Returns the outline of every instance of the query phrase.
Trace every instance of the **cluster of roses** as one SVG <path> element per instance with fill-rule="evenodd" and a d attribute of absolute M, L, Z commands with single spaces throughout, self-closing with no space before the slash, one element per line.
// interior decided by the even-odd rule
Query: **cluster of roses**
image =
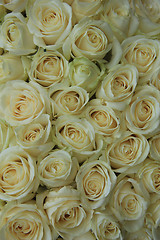
<path fill-rule="evenodd" d="M 148 240 L 159 240 L 160 230 L 160 54 L 160 14 L 160 4 L 158 0 L 69 0 L 0 0 L 0 19 L 1 23 L 0 44 L 0 183 L 0 239 L 6 240 L 17 239 L 54 240 L 58 239 L 71 240 L 120 240 L 124 239 L 133 240 L 143 239 Z"/>

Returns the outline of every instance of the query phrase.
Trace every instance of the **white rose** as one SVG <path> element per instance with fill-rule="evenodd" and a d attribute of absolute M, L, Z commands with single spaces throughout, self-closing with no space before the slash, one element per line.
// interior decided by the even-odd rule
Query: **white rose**
<path fill-rule="evenodd" d="M 120 125 L 119 120 L 116 115 L 116 114 L 113 109 L 108 106 L 108 102 L 98 99 L 94 99 L 88 102 L 90 103 L 86 106 L 85 113 L 86 119 L 91 123 L 94 128 L 96 133 L 109 137 L 109 136 L 112 137 L 116 136 L 118 134 Z"/>
<path fill-rule="evenodd" d="M 125 112 L 126 124 L 128 128 L 132 131 L 136 133 L 145 134 L 143 135 L 149 136 L 154 133 L 157 129 L 159 125 L 160 121 L 160 98 L 159 91 L 154 87 L 145 85 L 147 86 L 143 87 L 137 89 L 137 92 L 133 96 L 131 102 Z"/>
<path fill-rule="evenodd" d="M 138 19 L 133 13 L 130 6 L 130 1 L 128 0 L 121 0 L 123 1 L 115 0 L 108 0 L 110 1 L 105 1 L 103 11 L 101 15 L 101 19 L 108 22 L 110 25 L 115 35 L 118 39 L 120 41 L 124 40 L 127 36 L 131 36 L 134 35 L 138 27 Z"/>
<path fill-rule="evenodd" d="M 160 134 L 156 134 L 158 135 L 154 135 L 149 141 L 150 147 L 150 153 L 149 153 L 151 158 L 157 161 L 160 161 Z"/>
<path fill-rule="evenodd" d="M 49 188 L 58 187 L 68 185 L 73 182 L 74 179 L 79 168 L 79 166 L 78 162 L 76 158 L 71 156 L 67 151 L 61 150 L 56 150 L 58 151 L 53 151 L 49 153 L 46 157 L 39 161 L 38 168 L 38 173 L 41 184 L 45 185 Z"/>
<path fill-rule="evenodd" d="M 23 148 L 30 154 L 35 157 L 40 154 L 44 154 L 43 155 L 47 153 L 53 148 L 55 144 L 52 141 L 50 133 L 51 133 L 51 125 L 50 116 L 47 114 L 42 114 L 40 117 L 32 121 L 31 123 L 17 127 L 14 129 L 17 140 L 17 143 Z"/>
<path fill-rule="evenodd" d="M 29 198 L 33 198 L 34 195 L 38 187 L 39 183 L 39 181 L 37 177 L 36 162 L 30 155 L 18 146 L 14 146 L 16 147 L 10 147 L 0 153 L 0 167 L 1 171 L 0 180 L 0 199 L 7 201 L 17 200 L 19 199 L 24 201 Z"/>
<path fill-rule="evenodd" d="M 149 152 L 149 144 L 147 140 L 143 135 L 139 134 L 132 133 L 128 131 L 122 134 L 122 136 L 106 147 L 105 154 L 106 152 L 106 158 L 115 172 L 118 172 L 131 171 L 138 167 L 137 165 L 138 165 L 145 160 Z"/>
<path fill-rule="evenodd" d="M 137 231 L 143 226 L 144 218 L 146 211 L 148 203 L 148 199 L 146 194 L 140 186 L 138 182 L 133 178 L 125 176 L 123 178 L 120 174 L 118 180 L 118 181 L 116 186 L 112 192 L 112 195 L 109 203 L 110 203 L 111 210 L 112 210 L 114 214 L 122 224 L 125 230 L 129 232 L 133 232 Z"/>
<path fill-rule="evenodd" d="M 103 7 L 102 0 L 74 0 L 72 4 L 73 16 L 75 16 L 77 22 L 83 18 L 87 16 L 88 17 L 95 17 L 102 11 Z"/>
<path fill-rule="evenodd" d="M 114 109 L 120 110 L 124 110 L 126 106 L 130 103 L 133 93 L 135 90 L 137 84 L 138 78 L 138 73 L 137 68 L 132 65 L 128 64 L 124 65 L 120 64 L 111 68 L 104 78 L 101 84 L 96 93 L 97 98 L 102 98 L 106 100 L 109 106 L 110 106 Z"/>
<path fill-rule="evenodd" d="M 95 132 L 92 126 L 87 120 L 83 118 L 81 119 L 77 117 L 71 117 L 61 116 L 56 120 L 55 125 L 55 138 L 53 135 L 53 141 L 61 148 L 68 147 L 72 152 L 73 150 L 73 155 L 77 157 L 78 161 L 80 162 L 84 161 L 87 157 L 91 156 L 91 155 L 99 153 L 102 148 L 103 144 L 103 140 L 97 136 L 96 137 Z"/>
<path fill-rule="evenodd" d="M 77 115 L 81 113 L 88 102 L 89 100 L 89 95 L 86 90 L 80 87 L 74 86 L 69 87 L 64 85 L 65 84 L 56 84 L 56 85 L 52 87 L 49 91 L 50 98 L 53 105 L 54 113 L 58 115 L 69 114 Z"/>
<path fill-rule="evenodd" d="M 122 53 L 121 47 L 118 41 L 114 36 L 111 29 L 107 22 L 106 22 L 99 20 L 93 20 L 89 18 L 84 18 L 84 19 L 74 26 L 74 27 L 71 33 L 64 43 L 63 45 L 63 49 L 64 55 L 67 59 L 70 59 L 70 56 L 75 57 L 81 57 L 81 56 L 89 58 L 91 60 L 103 59 L 107 53 L 111 50 L 112 52 L 112 57 L 109 64 L 111 65 L 113 64 L 117 64 L 120 60 Z"/>
<path fill-rule="evenodd" d="M 59 48 L 61 47 L 63 42 L 69 34 L 71 30 L 72 26 L 72 11 L 71 7 L 67 4 L 59 0 L 31 0 L 28 2 L 27 9 L 27 14 L 29 19 L 28 22 L 28 27 L 30 31 L 34 36 L 34 42 L 37 46 L 45 48 L 54 50 Z"/>
<path fill-rule="evenodd" d="M 30 79 L 38 83 L 44 87 L 50 87 L 57 83 L 67 81 L 68 73 L 68 62 L 64 57 L 62 54 L 57 51 L 49 51 L 49 50 L 45 52 L 41 49 L 39 49 L 39 50 L 34 56 L 30 66 L 29 75 Z"/>
<path fill-rule="evenodd" d="M 33 37 L 31 33 L 29 31 L 26 23 L 26 19 L 24 18 L 22 14 L 18 13 L 9 13 L 5 16 L 4 21 L 1 26 L 0 46 L 1 47 L 16 55 L 27 55 L 35 52 L 35 45 L 33 42 Z"/>
<path fill-rule="evenodd" d="M 0 83 L 4 83 L 11 80 L 15 80 L 19 79 L 26 80 L 28 76 L 25 69 L 24 70 L 23 62 L 20 56 L 18 56 L 8 53 L 6 53 L 0 56 Z M 17 70 L 18 67 L 18 72 Z"/>
<path fill-rule="evenodd" d="M 68 186 L 69 187 L 64 187 L 56 191 L 50 191 L 45 199 L 44 208 L 52 225 L 60 235 L 61 236 L 65 239 L 71 240 L 75 237 L 79 236 L 89 231 L 91 227 L 91 220 L 93 212 L 83 207 L 82 207 L 78 191 Z"/>
<path fill-rule="evenodd" d="M 25 10 L 26 5 L 27 1 L 28 0 L 0 0 L 0 4 L 2 4 L 5 8 L 11 10 L 9 11 L 19 12 L 23 12 L 21 11 Z"/>
<path fill-rule="evenodd" d="M 105 210 L 107 211 L 101 212 L 95 212 L 93 216 L 92 223 L 92 229 L 95 235 L 97 240 L 109 240 L 107 239 L 121 240 L 123 239 L 122 236 L 121 232 L 120 227 L 116 218 L 114 217 L 109 209 Z"/>
<path fill-rule="evenodd" d="M 106 197 L 108 197 L 116 182 L 116 176 L 109 166 L 104 160 L 100 158 L 100 159 L 85 161 L 83 165 L 80 168 L 77 174 L 76 178 L 77 188 L 80 193 L 82 203 L 88 208 L 91 209 L 95 209 L 99 207 L 101 207 L 107 203 L 105 202 L 109 199 Z"/>
<path fill-rule="evenodd" d="M 0 232 L 2 239 L 22 239 L 29 240 L 33 239 L 40 240 L 52 240 L 51 232 L 46 215 L 40 210 L 37 207 L 35 201 L 30 201 L 32 202 L 28 202 L 21 204 L 17 204 L 14 202 L 11 203 L 6 205 L 1 213 L 0 224 L 1 227 Z"/>
<path fill-rule="evenodd" d="M 13 126 L 17 126 L 27 124 L 31 122 L 35 119 L 39 117 L 42 113 L 46 113 L 50 114 L 50 104 L 49 99 L 45 90 L 35 84 L 28 83 L 24 81 L 20 80 L 14 80 L 8 82 L 4 84 L 0 91 L 0 110 L 4 118 L 9 124 Z"/>
<path fill-rule="evenodd" d="M 140 83 L 145 83 L 143 82 L 148 81 L 155 71 L 159 68 L 160 62 L 160 42 L 157 40 L 149 39 L 142 36 L 137 35 L 126 39 L 122 42 L 122 48 L 123 52 L 122 57 L 122 63 L 128 63 L 134 65 L 137 69 L 138 70 L 140 79 L 139 80 Z"/>

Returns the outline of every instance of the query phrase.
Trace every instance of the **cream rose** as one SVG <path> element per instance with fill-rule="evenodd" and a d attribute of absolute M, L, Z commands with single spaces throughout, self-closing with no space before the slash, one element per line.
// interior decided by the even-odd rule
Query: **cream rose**
<path fill-rule="evenodd" d="M 95 209 L 101 207 L 105 205 L 108 199 L 107 197 L 108 197 L 116 182 L 116 176 L 109 166 L 104 160 L 102 157 L 101 158 L 94 160 L 85 161 L 83 165 L 80 168 L 77 174 L 76 178 L 77 188 L 80 193 L 82 203 L 88 208 L 91 209 Z"/>
<path fill-rule="evenodd" d="M 120 41 L 124 40 L 126 37 L 131 36 L 135 34 L 138 27 L 139 22 L 137 17 L 134 14 L 133 10 L 131 10 L 130 3 L 130 1 L 128 0 L 121 0 L 123 1 L 115 0 L 108 0 L 110 1 L 105 1 L 103 11 L 101 15 L 101 19 L 108 22 L 110 25 L 115 35 L 118 39 Z"/>
<path fill-rule="evenodd" d="M 144 218 L 148 204 L 148 199 L 146 194 L 140 186 L 138 182 L 133 178 L 121 175 L 119 175 L 118 181 L 116 186 L 112 192 L 112 195 L 110 201 L 110 207 L 114 214 L 122 224 L 125 230 L 129 232 L 133 232 L 137 231 L 143 226 Z"/>
<path fill-rule="evenodd" d="M 17 127 L 14 129 L 17 140 L 17 143 L 23 148 L 30 154 L 33 156 L 37 157 L 39 154 L 43 155 L 47 153 L 53 148 L 55 144 L 52 142 L 51 135 L 51 125 L 50 116 L 47 114 L 42 114 L 40 117 L 32 121 L 31 123 Z"/>
<path fill-rule="evenodd" d="M 95 17 L 102 11 L 103 7 L 102 0 L 74 0 L 72 4 L 73 16 L 75 16 L 76 20 L 76 21 L 80 21 L 83 18 L 87 16 L 88 17 Z"/>
<path fill-rule="evenodd" d="M 50 87 L 57 83 L 67 81 L 68 73 L 68 62 L 64 57 L 62 54 L 57 51 L 49 51 L 49 50 L 44 52 L 44 50 L 43 49 L 39 49 L 39 50 L 34 56 L 30 66 L 29 75 L 30 79 L 36 82 L 42 86 L 45 87 Z"/>
<path fill-rule="evenodd" d="M 27 9 L 27 15 L 29 19 L 28 22 L 28 27 L 30 31 L 34 36 L 34 42 L 37 46 L 45 48 L 54 50 L 59 48 L 61 47 L 63 42 L 69 34 L 71 30 L 72 26 L 72 8 L 67 4 L 59 0 L 34 0 L 36 1 L 31 0 L 28 2 Z"/>
<path fill-rule="evenodd" d="M 149 154 L 151 158 L 157 161 L 160 161 L 160 134 L 156 134 L 158 135 L 154 135 L 149 141 L 150 147 L 150 152 Z"/>
<path fill-rule="evenodd" d="M 69 114 L 78 115 L 81 113 L 88 102 L 89 100 L 89 95 L 86 90 L 80 87 L 74 86 L 69 87 L 64 85 L 65 84 L 56 84 L 56 85 L 52 87 L 49 91 L 50 98 L 53 105 L 54 113 L 58 115 Z"/>
<path fill-rule="evenodd" d="M 128 128 L 132 131 L 136 133 L 145 134 L 143 135 L 149 136 L 153 134 L 157 129 L 159 125 L 160 121 L 160 98 L 159 91 L 154 87 L 148 86 L 146 85 L 144 89 L 144 87 L 138 88 L 136 93 L 135 94 L 132 98 L 130 105 L 128 107 L 125 112 L 126 124 Z"/>
<path fill-rule="evenodd" d="M 160 194 L 160 163 L 155 161 L 150 160 L 152 159 L 147 158 L 142 164 L 139 169 L 137 173 L 137 178 L 141 180 L 144 186 L 150 194 L 151 193 L 155 193 Z"/>
<path fill-rule="evenodd" d="M 125 39 L 122 43 L 122 48 L 123 52 L 122 57 L 122 63 L 128 63 L 134 65 L 137 69 L 139 73 L 139 78 L 140 76 L 139 82 L 142 83 L 148 81 L 155 71 L 159 68 L 160 60 L 160 42 L 157 40 L 150 39 L 143 36 L 138 35 Z"/>
<path fill-rule="evenodd" d="M 93 20 L 89 18 L 84 18 L 84 19 L 74 26 L 74 27 L 71 33 L 64 43 L 63 46 L 63 50 L 64 56 L 68 59 L 70 59 L 70 56 L 75 57 L 81 57 L 81 56 L 89 58 L 91 60 L 103 59 L 107 53 L 111 50 L 112 52 L 112 57 L 110 61 L 110 65 L 115 64 L 117 64 L 120 60 L 122 53 L 122 51 L 120 45 L 118 41 L 113 35 L 112 31 L 109 26 L 108 23 L 100 20 Z"/>
<path fill-rule="evenodd" d="M 19 79 L 26 80 L 28 76 L 23 64 L 23 62 L 20 56 L 18 56 L 8 53 L 4 53 L 4 54 L 0 56 L 0 83 L 4 83 L 8 81 L 15 80 Z M 18 72 L 17 70 L 18 67 Z"/>
<path fill-rule="evenodd" d="M 79 168 L 79 166 L 78 162 L 76 158 L 71 156 L 67 151 L 61 150 L 56 150 L 58 151 L 53 151 L 51 152 L 38 163 L 38 173 L 41 184 L 47 186 L 48 188 L 59 187 L 63 186 L 68 185 L 73 182 L 74 179 Z"/>
<path fill-rule="evenodd" d="M 71 151 L 72 151 L 74 156 L 76 156 L 79 162 L 85 161 L 86 157 L 92 156 L 91 155 L 99 153 L 102 148 L 103 144 L 103 140 L 97 136 L 96 137 L 95 132 L 92 126 L 87 120 L 83 118 L 81 119 L 77 117 L 71 117 L 61 116 L 56 120 L 55 125 L 55 137 L 53 134 L 53 141 L 61 148 L 67 147 Z"/>
<path fill-rule="evenodd" d="M 96 133 L 106 136 L 114 137 L 115 136 L 118 134 L 120 125 L 119 119 L 118 119 L 113 109 L 108 106 L 108 102 L 98 99 L 94 99 L 90 101 L 86 107 L 85 111 L 86 119 L 91 123 L 94 128 Z"/>
<path fill-rule="evenodd" d="M 5 8 L 11 10 L 9 11 L 19 12 L 23 12 L 21 11 L 25 10 L 26 5 L 27 1 L 28 0 L 0 0 L 0 4 L 2 4 Z"/>
<path fill-rule="evenodd" d="M 33 198 L 34 195 L 37 190 L 39 183 L 38 176 L 37 178 L 36 162 L 30 155 L 18 146 L 14 146 L 16 147 L 10 147 L 0 153 L 0 170 L 1 168 L 0 177 L 0 199 L 7 201 L 18 200 L 25 201 L 26 199 Z"/>
<path fill-rule="evenodd" d="M 35 45 L 33 42 L 33 37 L 31 33 L 29 31 L 26 22 L 26 20 L 21 13 L 15 13 L 11 12 L 13 13 L 8 13 L 4 18 L 4 22 L 2 23 L 1 30 L 0 43 L 0 47 L 1 47 L 10 52 L 16 55 L 26 55 L 36 52 Z"/>
<path fill-rule="evenodd" d="M 78 191 L 68 186 L 69 187 L 64 187 L 56 191 L 50 191 L 45 199 L 44 208 L 52 225 L 59 234 L 65 239 L 73 239 L 73 238 L 81 235 L 89 231 L 91 226 L 91 220 L 93 212 L 83 207 L 82 207 Z"/>
<path fill-rule="evenodd" d="M 133 93 L 135 90 L 137 84 L 138 78 L 138 73 L 137 69 L 133 65 L 127 64 L 125 65 L 119 64 L 110 69 L 109 71 L 104 78 L 101 84 L 96 93 L 96 97 L 105 99 L 107 101 L 108 105 L 112 107 L 114 109 L 121 110 L 121 111 L 125 109 L 128 104 L 130 103 Z"/>
<path fill-rule="evenodd" d="M 10 239 L 28 240 L 32 239 L 41 240 L 51 240 L 53 239 L 51 235 L 51 230 L 49 226 L 48 220 L 46 216 L 42 211 L 38 209 L 35 202 L 31 201 L 32 202 L 28 202 L 21 204 L 17 204 L 16 202 L 12 202 L 12 203 L 6 205 L 1 214 L 0 223 L 1 228 L 0 230 L 0 234 L 2 239 Z"/>
<path fill-rule="evenodd" d="M 107 210 L 103 212 L 95 212 L 93 216 L 92 225 L 92 231 L 93 231 L 95 235 L 97 240 L 109 240 L 107 239 L 122 240 L 123 238 L 121 232 L 120 227 L 117 220 L 113 215 L 109 209 L 107 207 Z"/>
<path fill-rule="evenodd" d="M 38 117 L 43 113 L 47 113 L 50 114 L 50 104 L 49 99 L 47 95 L 47 92 L 36 84 L 31 83 L 27 83 L 21 80 L 13 80 L 15 81 L 10 81 L 3 85 L 3 86 L 0 91 L 0 110 L 2 115 L 7 122 L 12 126 L 17 126 L 27 124 L 31 122 Z"/>
<path fill-rule="evenodd" d="M 110 164 L 112 168 L 115 172 L 134 171 L 134 169 L 137 169 L 138 165 L 145 160 L 149 152 L 149 144 L 147 140 L 143 135 L 139 134 L 137 134 L 127 131 L 122 134 L 122 136 L 106 147 L 105 152 L 107 161 L 111 163 Z"/>

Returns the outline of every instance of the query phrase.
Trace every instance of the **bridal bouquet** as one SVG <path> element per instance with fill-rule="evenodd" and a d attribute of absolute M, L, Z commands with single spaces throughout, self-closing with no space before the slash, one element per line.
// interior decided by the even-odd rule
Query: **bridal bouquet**
<path fill-rule="evenodd" d="M 160 4 L 159 0 L 32 0 L 0 0 L 0 240 L 97 240 L 160 240 L 160 235 Z"/>

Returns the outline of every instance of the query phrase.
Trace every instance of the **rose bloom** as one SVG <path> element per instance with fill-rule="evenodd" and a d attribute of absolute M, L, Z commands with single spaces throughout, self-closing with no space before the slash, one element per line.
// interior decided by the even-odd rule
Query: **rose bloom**
<path fill-rule="evenodd" d="M 38 166 L 38 173 L 41 184 L 47 186 L 48 188 L 59 187 L 63 186 L 68 185 L 73 182 L 79 168 L 79 166 L 78 162 L 76 158 L 71 156 L 67 151 L 61 150 L 55 150 L 57 151 L 52 151 L 45 157 L 39 161 Z"/>
<path fill-rule="evenodd" d="M 98 212 L 98 211 L 94 213 L 92 221 L 92 231 L 93 231 L 95 235 L 97 240 L 109 240 L 107 239 L 121 240 L 123 239 L 122 236 L 120 229 L 120 227 L 117 220 L 113 215 L 109 209 L 107 208 L 106 210 L 102 212 Z"/>
<path fill-rule="evenodd" d="M 74 86 L 69 86 L 71 87 L 66 86 L 63 84 L 56 84 L 56 85 L 52 87 L 49 91 L 49 94 L 51 99 L 52 107 L 54 110 L 54 114 L 60 115 L 67 114 L 79 115 L 81 113 L 88 102 L 89 100 L 89 95 L 86 90 L 80 87 Z"/>
<path fill-rule="evenodd" d="M 69 186 L 67 187 L 63 187 L 60 189 L 56 191 L 50 191 L 45 199 L 44 208 L 48 216 L 50 222 L 57 232 L 65 239 L 72 239 L 75 237 L 80 236 L 85 233 L 89 231 L 91 227 L 92 210 L 82 207 L 80 199 L 79 192 Z"/>
<path fill-rule="evenodd" d="M 46 215 L 40 210 L 37 207 L 35 202 L 34 201 L 30 201 L 22 204 L 17 204 L 16 202 L 12 202 L 12 203 L 6 205 L 1 213 L 0 222 L 1 229 L 0 230 L 0 234 L 2 239 L 6 239 L 10 240 L 14 239 L 23 240 L 37 239 L 35 240 L 52 240 L 51 232 Z"/>
<path fill-rule="evenodd" d="M 91 17 L 91 16 L 96 18 L 97 15 L 102 11 L 103 7 L 102 0 L 74 0 L 72 4 L 73 16 L 75 16 L 77 22 L 81 20 L 83 18 L 87 16 L 87 17 Z"/>
<path fill-rule="evenodd" d="M 94 129 L 90 123 L 85 119 L 83 118 L 81 119 L 77 117 L 73 117 L 61 116 L 55 121 L 55 137 L 53 133 L 53 141 L 60 147 L 58 148 L 62 148 L 66 147 L 73 152 L 73 156 L 77 157 L 77 158 L 79 162 L 83 162 L 86 158 L 94 154 L 98 154 L 102 148 L 103 144 L 103 140 L 96 135 Z"/>
<path fill-rule="evenodd" d="M 4 17 L 4 21 L 1 26 L 0 46 L 1 47 L 13 54 L 18 55 L 27 55 L 35 52 L 35 45 L 33 42 L 33 37 L 31 33 L 29 31 L 26 23 L 26 19 L 24 18 L 22 14 L 18 13 L 9 13 Z"/>
<path fill-rule="evenodd" d="M 4 54 L 0 56 L 0 83 L 4 83 L 8 81 L 15 80 L 19 79 L 26 80 L 28 76 L 25 69 L 24 68 L 23 62 L 20 56 L 18 56 L 8 53 L 4 53 Z M 18 67 L 18 72 L 17 70 Z"/>
<path fill-rule="evenodd" d="M 137 69 L 133 65 L 127 64 L 125 65 L 119 64 L 111 68 L 104 78 L 101 84 L 96 93 L 96 97 L 98 98 L 102 98 L 106 100 L 109 106 L 110 106 L 114 109 L 121 110 L 121 111 L 125 109 L 128 104 L 130 103 L 133 93 L 135 90 L 137 84 L 138 78 L 138 73 Z"/>
<path fill-rule="evenodd" d="M 125 240 L 143 240 L 141 239 L 149 240 L 153 240 L 152 231 L 148 228 L 144 227 L 139 230 L 135 232 L 127 232 L 125 235 Z M 155 238 L 153 239 L 155 240 Z"/>
<path fill-rule="evenodd" d="M 59 0 L 37 0 L 33 3 L 32 1 L 28 4 L 27 9 L 27 15 L 29 19 L 28 22 L 28 27 L 30 31 L 34 36 L 34 42 L 37 46 L 45 48 L 54 50 L 59 48 L 61 47 L 63 42 L 69 34 L 71 30 L 72 26 L 72 8 L 67 4 Z"/>
<path fill-rule="evenodd" d="M 143 36 L 138 35 L 125 39 L 122 43 L 122 48 L 123 52 L 122 57 L 122 63 L 128 63 L 134 65 L 137 69 L 138 70 L 140 79 L 139 80 L 140 83 L 145 83 L 143 82 L 148 81 L 155 71 L 159 68 L 160 60 L 160 42 L 157 40 L 150 39 Z"/>
<path fill-rule="evenodd" d="M 153 134 L 156 132 L 160 122 L 160 98 L 159 91 L 154 87 L 146 85 L 147 86 L 143 87 L 137 88 L 135 95 L 133 95 L 131 102 L 125 112 L 126 124 L 126 125 L 129 129 L 130 130 L 136 133 L 144 134 L 145 136 L 149 136 Z"/>
<path fill-rule="evenodd" d="M 40 48 L 38 52 L 33 56 L 33 60 L 32 60 L 30 68 L 28 73 L 31 80 L 32 80 L 44 87 L 48 87 L 48 88 L 56 84 L 57 83 L 67 81 L 68 71 L 68 62 L 64 57 L 62 54 L 57 51 L 49 51 L 44 52 L 44 50 Z"/>
<path fill-rule="evenodd" d="M 55 144 L 52 141 L 51 134 L 51 125 L 50 116 L 47 114 L 43 114 L 38 118 L 37 118 L 30 123 L 25 125 L 20 126 L 15 128 L 14 131 L 17 139 L 17 143 L 23 148 L 30 154 L 33 156 L 37 157 L 39 154 L 43 155 L 47 153 L 53 148 Z"/>
<path fill-rule="evenodd" d="M 134 232 L 137 231 L 143 226 L 144 218 L 148 204 L 148 196 L 142 188 L 141 188 L 139 183 L 133 178 L 122 175 L 119 175 L 116 187 L 113 189 L 112 194 L 109 204 L 110 203 L 111 210 L 121 223 L 126 231 L 130 232 Z"/>
<path fill-rule="evenodd" d="M 47 95 L 47 92 L 35 83 L 26 83 L 25 81 L 19 80 L 13 80 L 15 81 L 10 81 L 5 83 L 2 87 L 0 91 L 0 110 L 3 117 L 11 126 L 17 126 L 27 124 L 31 122 L 35 119 L 39 117 L 42 113 L 46 113 L 50 114 L 50 104 L 49 99 Z"/>
<path fill-rule="evenodd" d="M 107 53 L 111 50 L 112 52 L 112 57 L 108 66 L 118 63 L 120 59 L 122 54 L 122 50 L 120 45 L 118 41 L 114 36 L 110 27 L 108 23 L 100 20 L 93 20 L 89 18 L 84 18 L 84 19 L 74 26 L 74 27 L 68 38 L 66 40 L 63 45 L 63 50 L 64 56 L 68 59 L 70 59 L 70 56 L 75 57 L 86 57 L 91 60 L 94 60 L 103 59 Z"/>
<path fill-rule="evenodd" d="M 92 101 L 91 99 L 86 107 L 85 112 L 86 119 L 91 123 L 94 128 L 96 133 L 109 137 L 116 137 L 119 131 L 120 124 L 115 112 L 108 106 L 108 102 L 98 99 L 92 99 Z"/>
<path fill-rule="evenodd" d="M 0 4 L 4 4 L 3 5 L 5 8 L 11 10 L 9 11 L 19 12 L 23 12 L 21 11 L 25 10 L 26 5 L 27 1 L 28 0 L 0 0 Z"/>
<path fill-rule="evenodd" d="M 0 199 L 7 201 L 18 200 L 24 201 L 27 199 L 31 199 L 34 195 L 37 190 L 39 183 L 37 176 L 36 164 L 35 159 L 34 159 L 26 152 L 18 146 L 14 146 L 16 147 L 10 147 L 6 149 L 0 153 L 0 170 L 1 168 L 0 177 Z"/>
<path fill-rule="evenodd" d="M 155 193 L 160 194 L 160 163 L 155 161 L 150 160 L 152 159 L 147 158 L 142 164 L 139 168 L 137 172 L 137 176 L 142 182 L 144 186 L 150 194 L 151 193 Z"/>
<path fill-rule="evenodd" d="M 131 9 L 130 2 L 129 0 L 121 0 L 123 1 L 115 0 L 108 0 L 110 1 L 105 1 L 103 11 L 101 15 L 101 19 L 109 23 L 115 35 L 120 42 L 126 38 L 126 37 L 134 35 L 138 27 L 138 18 L 134 15 L 134 11 Z"/>
<path fill-rule="evenodd" d="M 128 131 L 123 133 L 121 137 L 115 140 L 114 142 L 107 146 L 105 150 L 106 156 L 107 161 L 111 163 L 110 164 L 112 168 L 115 172 L 119 172 L 130 171 L 136 168 L 137 169 L 140 163 L 144 161 L 146 158 L 149 152 L 149 144 L 147 140 L 143 135 L 139 134 L 136 134 Z"/>
<path fill-rule="evenodd" d="M 158 135 L 154 135 L 149 141 L 150 147 L 150 152 L 149 154 L 150 156 L 153 160 L 160 161 L 160 134 L 156 134 Z"/>
<path fill-rule="evenodd" d="M 102 207 L 102 205 L 105 205 L 107 200 L 108 200 L 107 195 L 108 197 L 110 193 L 116 183 L 116 176 L 109 166 L 104 160 L 105 159 L 101 158 L 100 159 L 85 161 L 83 165 L 80 168 L 77 174 L 76 178 L 77 188 L 80 193 L 82 203 L 88 208 L 91 209 L 95 209 L 99 207 Z"/>

